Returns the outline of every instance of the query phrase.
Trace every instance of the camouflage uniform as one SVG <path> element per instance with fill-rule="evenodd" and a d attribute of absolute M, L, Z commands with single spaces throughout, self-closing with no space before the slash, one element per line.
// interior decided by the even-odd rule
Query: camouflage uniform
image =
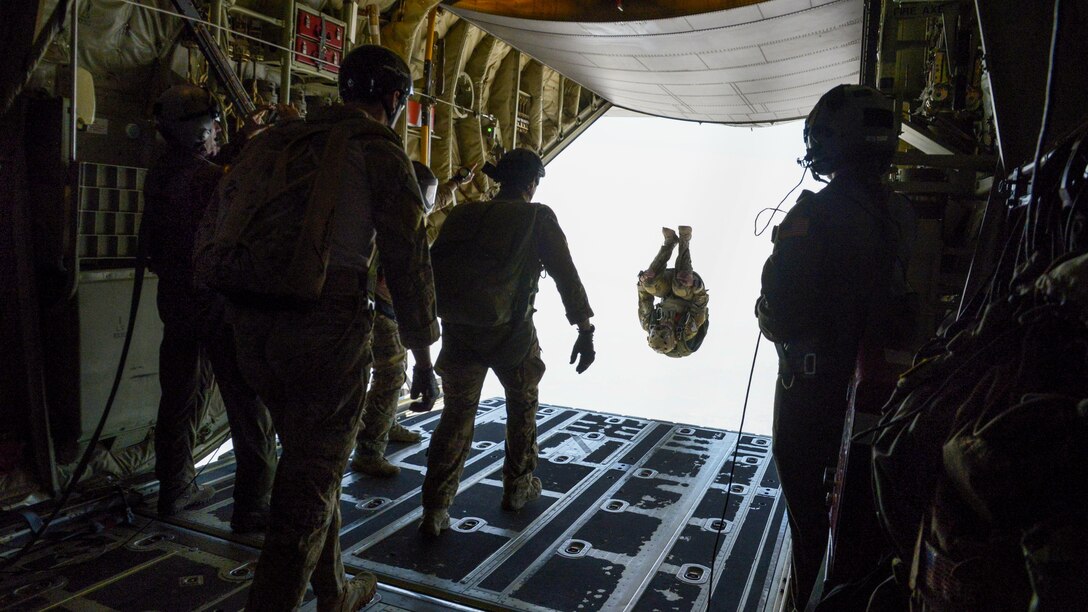
<path fill-rule="evenodd" d="M 394 421 L 401 390 L 406 380 L 407 351 L 400 342 L 396 321 L 378 312 L 375 317 L 370 343 L 373 370 L 362 420 L 363 426 L 359 432 L 356 453 L 374 458 L 384 456 L 388 442 L 390 429 Z"/>
<path fill-rule="evenodd" d="M 820 193 L 804 192 L 775 232 L 773 252 L 763 268 L 762 293 L 756 308 L 760 327 L 766 337 L 776 343 L 780 357 L 773 426 L 773 453 L 779 473 L 791 529 L 793 578 L 790 593 L 797 608 L 805 609 L 825 554 L 829 525 L 823 469 L 836 466 L 848 403 L 848 390 L 855 371 L 860 343 L 873 296 L 895 276 L 892 261 L 910 259 L 897 251 L 907 241 L 898 239 L 908 231 L 894 215 L 896 202 L 878 183 L 870 183 L 845 175 L 835 177 Z"/>
<path fill-rule="evenodd" d="M 525 225 L 516 217 L 532 214 L 532 207 L 537 207 L 536 220 L 530 227 L 534 235 L 536 261 L 525 270 L 531 273 L 529 307 L 523 318 L 495 327 L 483 327 L 443 322 L 443 347 L 436 363 L 436 370 L 443 378 L 444 406 L 440 422 L 430 441 L 426 474 L 422 490 L 422 504 L 425 509 L 445 509 L 452 504 L 472 441 L 475 415 L 487 369 L 493 369 L 505 388 L 507 416 L 506 450 L 503 472 L 504 489 L 509 492 L 528 486 L 537 464 L 536 415 L 538 404 L 538 385 L 545 371 L 532 318 L 532 304 L 541 268 L 553 278 L 564 304 L 568 321 L 574 324 L 593 316 L 587 297 L 571 258 L 565 237 L 552 210 L 544 205 L 523 203 L 502 203 L 503 207 L 486 219 L 495 225 L 479 234 L 492 235 L 503 232 L 504 227 Z M 457 223 L 459 211 L 476 204 L 466 204 L 453 209 L 446 221 L 447 227 Z"/>
<path fill-rule="evenodd" d="M 157 307 L 163 323 L 159 376 L 162 392 L 155 429 L 156 475 L 160 481 L 159 512 L 171 513 L 173 502 L 193 484 L 195 476 L 192 450 L 203 404 L 214 378 L 218 383 L 227 412 L 237 463 L 234 493 L 234 515 L 267 511 L 276 460 L 274 431 L 267 410 L 239 372 L 232 334 L 224 319 L 224 301 L 219 295 L 193 287 L 191 262 L 195 232 L 223 173 L 221 167 L 189 151 L 173 147 L 151 168 L 145 184 L 146 209 L 141 222 L 141 243 L 147 254 L 149 268 L 159 276 Z"/>
<path fill-rule="evenodd" d="M 647 333 L 654 325 L 668 323 L 674 327 L 682 327 L 683 333 L 677 335 L 677 346 L 667 355 L 672 356 L 685 356 L 691 352 L 687 347 L 687 343 L 695 339 L 708 317 L 707 303 L 709 298 L 701 277 L 693 272 L 688 242 L 682 238 L 675 268 L 665 269 L 677 243 L 669 241 L 662 246 L 647 270 L 655 274 L 650 280 L 638 282 L 638 313 L 640 324 Z M 690 272 L 693 276 L 693 284 L 689 286 L 679 282 L 677 275 L 682 272 Z M 654 297 L 663 298 L 655 307 Z"/>
<path fill-rule="evenodd" d="M 434 208 L 427 217 L 427 228 L 428 242 L 432 245 L 437 238 L 442 225 L 449 214 L 452 208 L 456 203 L 455 193 L 456 187 L 456 183 L 451 180 L 440 184 L 436 193 L 436 200 Z"/>
<path fill-rule="evenodd" d="M 406 381 L 407 352 L 399 340 L 396 320 L 380 313 L 376 315 L 371 341 L 372 359 L 372 377 L 366 400 L 362 423 L 357 440 L 356 455 L 371 458 L 383 457 L 388 445 L 390 431 L 394 423 L 401 390 Z M 426 224 L 428 244 L 433 243 L 450 207 L 454 204 L 453 181 L 448 181 L 438 186 L 435 208 L 427 217 Z M 389 305 L 390 301 L 383 273 L 380 277 L 375 297 Z M 439 218 L 435 218 L 435 213 L 440 213 Z"/>
<path fill-rule="evenodd" d="M 351 140 L 344 161 L 349 170 L 339 184 L 327 186 L 338 191 L 337 207 L 333 213 L 330 263 L 323 293 L 316 306 L 306 311 L 264 311 L 235 307 L 233 313 L 242 369 L 269 405 L 283 448 L 272 497 L 271 520 L 246 607 L 253 610 L 292 610 L 299 604 L 309 581 L 319 599 L 336 599 L 345 585 L 339 540 L 341 479 L 357 434 L 366 386 L 369 344 L 373 318 L 366 296 L 366 277 L 374 241 L 386 257 L 388 283 L 398 313 L 400 338 L 408 348 L 425 348 L 438 338 L 430 263 L 422 220 L 422 203 L 412 166 L 391 130 L 386 137 Z M 306 122 L 331 124 L 367 115 L 353 106 L 332 106 L 310 114 Z M 315 153 L 321 153 L 328 131 L 311 144 Z"/>

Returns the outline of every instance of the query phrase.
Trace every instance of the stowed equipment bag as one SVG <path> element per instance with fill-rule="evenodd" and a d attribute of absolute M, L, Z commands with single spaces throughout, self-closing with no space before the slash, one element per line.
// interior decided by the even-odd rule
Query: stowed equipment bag
<path fill-rule="evenodd" d="M 215 201 L 210 205 L 196 248 L 194 265 L 196 282 L 221 292 L 236 303 L 263 308 L 304 308 L 316 301 L 323 290 L 330 247 L 331 222 L 339 194 L 338 185 L 349 141 L 360 138 L 386 138 L 399 144 L 393 131 L 367 118 L 360 117 L 334 122 L 294 122 L 269 129 L 248 144 L 233 167 L 220 184 Z"/>
<path fill-rule="evenodd" d="M 493 200 L 484 202 L 465 202 L 452 210 L 431 250 L 438 313 L 444 322 L 482 327 L 492 327 L 524 319 L 529 315 L 541 264 L 535 249 L 534 228 L 537 213 L 542 205 L 518 201 Z"/>

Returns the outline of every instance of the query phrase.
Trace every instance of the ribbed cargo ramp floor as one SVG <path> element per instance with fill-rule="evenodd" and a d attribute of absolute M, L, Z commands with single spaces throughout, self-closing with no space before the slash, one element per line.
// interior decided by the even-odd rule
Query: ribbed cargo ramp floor
<path fill-rule="evenodd" d="M 450 511 L 453 527 L 437 539 L 424 538 L 417 532 L 428 441 L 441 413 L 416 415 L 401 422 L 425 435 L 417 445 L 390 445 L 388 457 L 403 469 L 398 477 L 382 481 L 348 472 L 343 483 L 341 539 L 346 566 L 376 572 L 384 584 L 482 609 L 547 610 L 704 610 L 730 610 L 770 610 L 777 600 L 784 567 L 787 528 L 778 479 L 770 453 L 770 438 L 542 404 L 538 412 L 539 476 L 543 483 L 543 496 L 516 514 L 500 510 L 506 413 L 502 398 L 482 401 L 477 413 L 473 450 L 466 464 L 459 493 Z M 232 466 L 214 464 L 200 480 L 214 483 L 219 491 L 207 507 L 180 515 L 172 522 L 253 545 L 230 534 Z M 725 523 L 720 522 L 735 451 L 736 465 Z M 721 531 L 720 549 L 711 569 L 711 557 L 717 532 Z"/>
<path fill-rule="evenodd" d="M 345 486 L 343 546 L 347 565 L 378 572 L 394 583 L 483 607 L 525 610 L 689 610 L 705 608 L 710 591 L 710 567 L 716 531 L 721 528 L 721 550 L 715 562 L 711 610 L 760 610 L 769 608 L 777 597 L 785 533 L 784 508 L 767 438 L 713 430 L 542 404 L 538 414 L 538 440 L 542 460 L 536 472 L 543 482 L 544 495 L 517 514 L 500 510 L 505 407 L 502 399 L 491 399 L 480 404 L 473 446 L 451 514 L 452 529 L 433 541 L 420 536 L 416 529 L 421 512 L 419 486 L 426 463 L 425 442 L 392 455 L 403 472 L 396 480 L 355 479 Z M 725 525 L 720 524 L 734 448 L 738 457 Z M 437 415 L 411 418 L 408 424 L 429 434 L 437 423 Z"/>

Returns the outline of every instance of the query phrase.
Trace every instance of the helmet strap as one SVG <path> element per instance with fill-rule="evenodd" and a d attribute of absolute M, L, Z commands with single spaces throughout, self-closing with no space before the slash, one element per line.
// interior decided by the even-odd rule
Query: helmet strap
<path fill-rule="evenodd" d="M 380 100 L 383 109 L 386 113 L 388 126 L 391 128 L 395 125 L 406 105 L 406 101 L 402 92 L 396 90 L 389 93 L 387 97 L 383 96 Z M 395 97 L 397 93 L 401 93 L 401 99 L 395 102 Z"/>

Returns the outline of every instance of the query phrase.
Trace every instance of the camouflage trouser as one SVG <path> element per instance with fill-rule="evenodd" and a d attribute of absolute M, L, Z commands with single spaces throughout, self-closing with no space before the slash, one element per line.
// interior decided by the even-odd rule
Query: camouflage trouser
<path fill-rule="evenodd" d="M 435 368 L 442 377 L 444 404 L 439 424 L 431 437 L 427 460 L 427 469 L 422 489 L 422 506 L 429 509 L 448 508 L 453 502 L 473 439 L 474 421 L 483 383 L 489 368 L 485 364 L 458 362 L 443 358 L 448 353 L 445 345 Z M 494 369 L 505 390 L 507 416 L 505 458 L 503 470 L 503 488 L 509 491 L 528 485 L 538 461 L 538 448 L 536 438 L 536 415 L 538 404 L 538 385 L 545 371 L 545 365 L 541 358 L 539 345 L 534 338 L 526 356 L 520 363 L 508 368 Z"/>
<path fill-rule="evenodd" d="M 646 293 L 655 297 L 664 298 L 673 295 L 689 303 L 689 311 L 698 327 L 706 321 L 706 309 L 709 297 L 701 277 L 693 271 L 689 246 L 687 241 L 680 241 L 675 268 L 666 268 L 677 243 L 662 245 L 647 271 L 654 272 L 653 278 L 638 284 L 639 293 Z M 677 278 L 682 271 L 692 273 L 692 285 L 685 285 Z"/>
<path fill-rule="evenodd" d="M 344 573 L 339 542 L 341 480 L 357 434 L 365 392 L 368 369 L 366 349 L 373 317 L 361 296 L 324 296 L 311 311 L 263 313 L 238 309 L 233 315 L 242 370 L 267 403 L 283 448 L 272 494 L 270 523 L 246 607 L 251 610 L 292 610 L 300 603 L 308 580 L 319 598 L 335 598 L 343 588 Z"/>
<path fill-rule="evenodd" d="M 223 321 L 222 304 L 216 298 L 193 291 L 189 286 L 160 279 L 157 301 L 159 313 L 163 323 L 163 337 L 160 347 L 159 379 L 162 393 L 155 427 L 156 475 L 160 482 L 160 507 L 168 506 L 194 481 L 195 473 L 192 451 L 203 406 L 214 382 L 218 384 L 225 406 L 236 458 L 236 475 L 234 492 L 235 512 L 264 510 L 268 505 L 276 461 L 274 432 L 268 411 L 240 373 L 230 327 Z"/>
<path fill-rule="evenodd" d="M 671 294 L 697 304 L 706 302 L 706 292 L 702 282 L 698 275 L 694 275 L 693 284 L 689 286 L 681 283 L 677 277 L 679 272 L 693 272 L 690 250 L 686 241 L 681 241 L 675 267 L 667 270 L 667 265 L 671 257 L 676 244 L 663 244 L 647 271 L 654 272 L 654 278 L 644 283 L 640 283 L 640 289 L 657 297 L 665 297 Z"/>
<path fill-rule="evenodd" d="M 396 321 L 378 313 L 375 317 L 373 332 L 371 336 L 372 376 L 366 399 L 361 428 L 358 437 L 356 453 L 375 458 L 384 456 L 388 443 L 389 431 L 394 421 L 401 389 L 406 380 L 406 362 L 407 352 L 400 341 Z"/>

